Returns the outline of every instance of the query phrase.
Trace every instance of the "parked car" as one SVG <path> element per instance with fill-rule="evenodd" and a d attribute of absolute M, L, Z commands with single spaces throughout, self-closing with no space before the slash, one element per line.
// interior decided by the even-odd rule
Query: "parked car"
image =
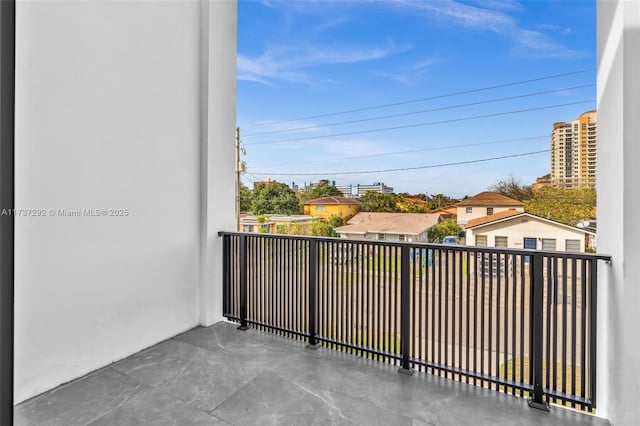
<path fill-rule="evenodd" d="M 442 241 L 443 244 L 457 244 L 458 242 L 458 237 L 454 236 L 445 236 Z"/>

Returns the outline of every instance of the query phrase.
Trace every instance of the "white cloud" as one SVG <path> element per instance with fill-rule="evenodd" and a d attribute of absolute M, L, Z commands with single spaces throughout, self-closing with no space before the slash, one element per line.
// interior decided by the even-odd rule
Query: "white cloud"
<path fill-rule="evenodd" d="M 518 53 L 528 55 L 551 57 L 562 57 L 566 58 L 577 57 L 581 55 L 581 53 L 572 49 L 570 49 L 556 42 L 549 36 L 541 32 L 531 30 L 517 29 L 515 32 L 515 44 L 516 49 L 524 49 L 526 51 L 518 50 Z"/>
<path fill-rule="evenodd" d="M 443 17 L 451 19 L 466 27 L 482 30 L 490 30 L 496 32 L 500 32 L 506 27 L 513 27 L 516 23 L 515 19 L 508 15 L 502 12 L 471 6 L 452 0 L 433 0 L 429 1 L 415 0 L 393 0 L 396 4 L 411 8 L 424 10 Z"/>
<path fill-rule="evenodd" d="M 321 65 L 354 63 L 382 59 L 392 55 L 398 54 L 409 49 L 409 46 L 397 46 L 392 42 L 388 42 L 385 46 L 364 48 L 327 48 L 307 47 L 303 48 L 289 47 L 272 48 L 255 57 L 239 54 L 237 58 L 238 79 L 257 82 L 267 84 L 276 80 L 312 84 L 311 78 L 302 70 Z"/>
<path fill-rule="evenodd" d="M 444 19 L 467 28 L 483 31 L 490 31 L 508 38 L 513 42 L 516 52 L 520 55 L 530 55 L 542 57 L 573 57 L 580 56 L 580 52 L 571 49 L 555 41 L 548 35 L 540 30 L 553 30 L 543 25 L 538 25 L 538 30 L 523 28 L 513 16 L 505 11 L 520 10 L 522 6 L 518 2 L 507 0 L 495 0 L 477 1 L 482 7 L 473 6 L 454 0 L 392 0 L 392 3 L 400 6 L 424 11 L 431 16 Z"/>
<path fill-rule="evenodd" d="M 408 86 L 413 84 L 412 78 L 407 75 L 399 73 L 391 73 L 383 71 L 374 71 L 373 75 L 396 81 L 400 83 Z"/>
<path fill-rule="evenodd" d="M 320 32 L 328 30 L 337 27 L 341 26 L 350 22 L 352 20 L 346 16 L 338 16 L 340 17 L 333 18 L 322 23 L 315 28 L 316 31 Z"/>
<path fill-rule="evenodd" d="M 506 10 L 515 11 L 522 10 L 522 5 L 520 2 L 513 0 L 474 0 L 475 3 L 480 5 L 485 8 Z"/>
<path fill-rule="evenodd" d="M 414 70 L 418 70 L 430 67 L 436 64 L 441 62 L 441 60 L 434 57 L 432 57 L 418 62 L 413 65 L 412 67 Z"/>

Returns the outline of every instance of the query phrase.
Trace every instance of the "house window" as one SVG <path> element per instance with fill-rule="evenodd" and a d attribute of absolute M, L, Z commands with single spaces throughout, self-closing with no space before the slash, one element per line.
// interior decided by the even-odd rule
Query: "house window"
<path fill-rule="evenodd" d="M 493 210 L 495 210 L 491 207 L 489 207 L 485 210 L 487 211 L 487 215 L 491 215 L 493 214 Z"/>
<path fill-rule="evenodd" d="M 508 237 L 506 236 L 495 236 L 495 247 L 503 248 L 507 248 L 508 246 Z"/>
<path fill-rule="evenodd" d="M 381 233 L 378 233 L 377 235 L 377 239 L 380 240 L 385 240 L 385 235 Z"/>
<path fill-rule="evenodd" d="M 398 235 L 398 241 L 405 241 L 405 235 Z"/>
<path fill-rule="evenodd" d="M 324 205 L 318 205 L 316 208 L 317 211 L 325 211 L 326 209 Z"/>
<path fill-rule="evenodd" d="M 486 247 L 487 245 L 487 236 L 485 235 L 476 235 L 475 238 L 475 245 L 477 246 Z"/>
<path fill-rule="evenodd" d="M 581 252 L 581 241 L 578 239 L 567 239 L 565 242 L 565 251 L 568 252 Z"/>
<path fill-rule="evenodd" d="M 466 207 L 466 210 L 465 210 L 467 214 L 473 213 L 472 212 L 472 207 Z"/>
<path fill-rule="evenodd" d="M 543 238 L 542 241 L 542 250 L 555 251 L 556 249 L 556 239 Z"/>

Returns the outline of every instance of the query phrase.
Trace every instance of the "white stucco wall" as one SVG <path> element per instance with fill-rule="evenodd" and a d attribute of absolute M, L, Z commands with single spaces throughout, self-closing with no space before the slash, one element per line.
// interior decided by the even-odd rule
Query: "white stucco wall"
<path fill-rule="evenodd" d="M 16 221 L 15 274 L 15 403 L 89 372 L 220 315 L 218 292 L 220 287 L 218 239 L 211 236 L 233 223 L 233 130 L 235 123 L 235 3 L 213 2 L 204 17 L 199 1 L 100 1 L 38 2 L 22 1 L 17 4 L 16 49 L 16 207 L 45 210 L 47 217 L 18 217 Z M 51 217 L 54 209 L 128 209 L 127 217 Z M 208 23 L 213 17 L 227 25 L 209 32 Z M 215 197 L 216 212 L 210 212 L 211 196 Z"/>
<path fill-rule="evenodd" d="M 636 401 L 640 390 L 640 341 L 638 329 L 640 318 L 640 222 L 637 215 L 640 210 L 640 192 L 637 187 L 640 180 L 640 119 L 640 1 L 599 1 L 597 2 L 598 22 L 597 34 L 598 52 L 598 151 L 597 180 L 598 202 L 598 251 L 612 256 L 612 266 L 600 263 L 598 278 L 598 348 L 597 357 L 598 415 L 608 418 L 614 426 L 640 424 L 640 404 Z"/>
<path fill-rule="evenodd" d="M 475 245 L 475 235 L 487 235 L 487 247 L 495 247 L 495 236 L 504 236 L 508 237 L 507 242 L 509 248 L 520 249 L 524 248 L 524 238 L 536 238 L 537 242 L 537 249 L 542 250 L 542 239 L 556 239 L 556 251 L 565 251 L 566 243 L 566 239 L 580 240 L 581 251 L 584 252 L 585 238 L 585 233 L 578 230 L 574 231 L 568 228 L 550 223 L 543 220 L 527 217 L 525 218 L 519 217 L 511 219 L 477 228 L 466 230 L 466 239 L 467 245 Z M 526 223 L 522 221 L 526 219 Z"/>
<path fill-rule="evenodd" d="M 460 225 L 466 225 L 467 222 L 474 219 L 487 216 L 487 208 L 492 206 L 468 206 L 472 208 L 472 213 L 466 213 L 466 207 L 457 207 L 457 223 Z M 520 212 L 524 211 L 524 207 L 493 207 L 493 215 L 504 211 L 511 210 L 515 210 Z"/>

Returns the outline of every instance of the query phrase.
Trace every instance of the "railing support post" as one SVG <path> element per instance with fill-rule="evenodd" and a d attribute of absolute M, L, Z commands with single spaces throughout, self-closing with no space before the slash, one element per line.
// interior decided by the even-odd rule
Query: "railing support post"
<path fill-rule="evenodd" d="M 248 330 L 247 315 L 247 235 L 240 235 L 240 257 L 239 262 L 240 272 L 239 276 L 240 280 L 240 325 L 237 330 Z"/>
<path fill-rule="evenodd" d="M 411 339 L 410 334 L 410 261 L 410 246 L 403 244 L 401 251 L 401 339 L 401 354 L 402 352 L 401 366 L 398 371 L 400 373 L 410 375 L 415 371 L 411 369 L 410 362 Z"/>
<path fill-rule="evenodd" d="M 316 277 L 317 267 L 317 253 L 318 241 L 314 239 L 309 240 L 308 273 L 308 324 L 309 336 L 307 348 L 316 350 L 319 346 L 319 345 L 316 339 L 317 327 L 316 321 L 317 317 L 317 306 L 316 297 L 317 281 Z"/>
<path fill-rule="evenodd" d="M 544 401 L 544 394 L 542 385 L 543 375 L 543 302 L 544 292 L 543 254 L 537 253 L 531 256 L 530 270 L 531 284 L 531 347 L 530 351 L 531 355 L 530 365 L 532 369 L 531 375 L 532 381 L 534 387 L 532 396 L 528 400 L 529 407 L 549 411 L 549 404 Z"/>

